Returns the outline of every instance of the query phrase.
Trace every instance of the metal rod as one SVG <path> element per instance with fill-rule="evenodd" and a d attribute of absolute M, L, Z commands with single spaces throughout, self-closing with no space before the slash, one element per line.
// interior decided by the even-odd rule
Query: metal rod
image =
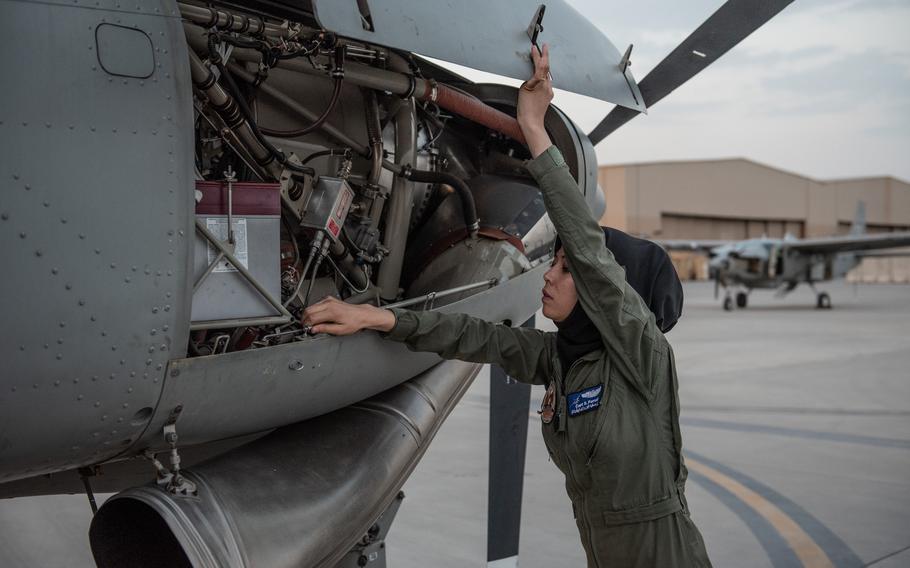
<path fill-rule="evenodd" d="M 229 244 L 233 246 L 236 244 L 233 226 L 233 183 L 236 179 L 232 168 L 229 164 L 227 171 L 225 172 L 227 185 L 227 196 L 228 200 L 227 207 L 228 237 L 227 239 Z"/>
<path fill-rule="evenodd" d="M 94 471 L 90 468 L 83 467 L 78 470 L 85 489 L 86 495 L 88 499 L 93 515 L 97 513 L 98 508 L 91 485 L 89 478 L 89 475 L 95 475 Z"/>
<path fill-rule="evenodd" d="M 190 331 L 214 329 L 276 325 L 287 323 L 293 318 L 290 316 L 277 316 L 257 318 L 245 318 L 221 320 L 207 320 L 190 323 Z"/>
<path fill-rule="evenodd" d="M 285 319 L 284 321 L 288 321 L 294 317 L 285 308 L 280 301 L 276 301 L 271 295 L 246 268 L 243 264 L 239 262 L 231 251 L 214 235 L 205 226 L 198 218 L 195 222 L 197 230 L 214 246 L 223 253 L 225 257 L 244 277 Z"/>
<path fill-rule="evenodd" d="M 381 306 L 386 309 L 406 307 L 427 301 L 446 297 L 455 294 L 472 290 L 483 287 L 493 287 L 497 282 L 496 277 L 491 279 L 471 284 L 461 286 L 437 292 L 433 292 L 417 297 L 390 304 Z"/>
<path fill-rule="evenodd" d="M 219 253 L 215 260 L 207 267 L 205 271 L 198 279 L 194 285 L 193 290 L 194 295 L 198 290 L 205 279 L 211 274 L 214 269 L 224 258 L 224 254 L 220 252 Z"/>
<path fill-rule="evenodd" d="M 399 175 L 393 181 L 386 215 L 384 240 L 389 252 L 379 268 L 377 282 L 383 299 L 392 300 L 399 297 L 399 289 L 413 201 L 412 196 L 413 182 Z M 405 165 L 415 163 L 417 143 L 416 107 L 413 98 L 403 101 L 394 117 L 395 135 L 395 163 L 399 168 Z M 408 69 L 408 64 L 399 56 L 394 56 L 390 62 L 393 69 Z"/>

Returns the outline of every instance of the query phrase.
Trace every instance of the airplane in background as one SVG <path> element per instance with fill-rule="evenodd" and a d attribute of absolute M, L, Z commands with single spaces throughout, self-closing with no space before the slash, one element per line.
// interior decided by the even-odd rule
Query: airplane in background
<path fill-rule="evenodd" d="M 805 239 L 800 239 L 788 234 L 782 238 L 759 238 L 730 242 L 712 240 L 700 241 L 668 240 L 659 242 L 668 250 L 704 250 L 709 256 L 709 276 L 715 283 L 715 299 L 722 287 L 724 291 L 723 308 L 730 312 L 735 307 L 746 308 L 750 292 L 755 289 L 777 289 L 777 297 L 783 297 L 805 282 L 816 293 L 816 308 L 829 310 L 832 306 L 829 294 L 816 289 L 816 284 L 845 276 L 847 272 L 858 266 L 864 256 L 863 251 L 910 246 L 910 231 L 875 234 L 866 234 L 864 202 L 859 202 L 851 229 L 848 235 Z M 734 297 L 731 293 L 731 288 L 739 288 Z"/>

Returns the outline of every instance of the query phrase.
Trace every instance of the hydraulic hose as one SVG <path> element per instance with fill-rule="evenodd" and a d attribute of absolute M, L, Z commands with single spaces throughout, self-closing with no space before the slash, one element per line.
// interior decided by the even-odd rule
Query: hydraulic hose
<path fill-rule="evenodd" d="M 266 139 L 255 122 L 253 115 L 242 93 L 233 79 L 220 55 L 215 49 L 215 44 L 222 39 L 217 34 L 210 34 L 207 41 L 210 62 L 217 67 L 227 87 L 230 94 L 234 99 L 239 110 L 257 141 L 284 167 L 297 172 L 312 175 L 316 172 L 310 168 L 302 167 L 292 162 L 278 149 Z M 343 62 L 344 50 L 340 49 L 336 51 L 336 61 L 339 56 L 339 51 Z M 340 74 L 343 78 L 343 69 Z"/>
<path fill-rule="evenodd" d="M 466 227 L 472 239 L 476 239 L 479 229 L 479 220 L 477 216 L 474 198 L 467 184 L 460 178 L 448 173 L 412 169 L 408 167 L 400 167 L 388 161 L 383 161 L 384 167 L 405 178 L 416 182 L 427 183 L 442 183 L 453 187 L 462 204 L 462 209 Z"/>
<path fill-rule="evenodd" d="M 313 132 L 319 129 L 334 109 L 338 100 L 339 100 L 343 82 L 343 75 L 334 77 L 334 85 L 332 94 L 329 102 L 323 113 L 311 124 L 303 128 L 287 131 L 278 130 L 262 127 L 260 129 L 262 133 L 270 136 L 282 138 L 294 138 L 304 136 Z"/>
<path fill-rule="evenodd" d="M 350 148 L 334 148 L 315 152 L 302 159 L 300 165 L 304 165 L 315 159 L 330 156 L 343 156 L 346 158 L 350 158 L 352 154 Z"/>
<path fill-rule="evenodd" d="M 516 119 L 505 113 L 486 104 L 474 97 L 443 84 L 427 82 L 427 87 L 422 95 L 418 95 L 418 99 L 431 101 L 443 108 L 484 126 L 501 133 L 521 143 L 526 144 L 524 136 Z"/>

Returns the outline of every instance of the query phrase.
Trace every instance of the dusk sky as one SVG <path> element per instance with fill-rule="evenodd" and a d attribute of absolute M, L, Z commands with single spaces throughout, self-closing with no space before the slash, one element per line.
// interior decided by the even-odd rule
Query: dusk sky
<path fill-rule="evenodd" d="M 910 182 L 910 0 L 798 0 L 696 77 L 652 108 L 647 116 L 638 116 L 596 147 L 601 164 L 742 157 L 821 180 L 838 178 L 890 175 Z M 602 30 L 620 51 L 633 43 L 633 71 L 638 81 L 724 2 L 717 0 L 635 0 L 567 0 L 574 7 Z M 587 132 L 611 109 L 611 104 L 559 91 L 554 102 L 567 113 Z M 458 68 L 473 80 L 488 80 L 491 76 Z"/>

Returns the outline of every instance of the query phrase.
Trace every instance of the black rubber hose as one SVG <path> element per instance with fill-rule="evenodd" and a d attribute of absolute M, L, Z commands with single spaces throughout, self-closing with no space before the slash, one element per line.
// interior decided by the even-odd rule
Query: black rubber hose
<path fill-rule="evenodd" d="M 327 106 L 323 113 L 310 125 L 303 128 L 289 131 L 284 131 L 262 128 L 262 132 L 273 137 L 290 138 L 295 138 L 309 134 L 319 129 L 334 109 L 340 97 L 344 76 L 344 62 L 346 55 L 346 48 L 343 44 L 335 47 L 334 60 L 334 66 L 331 74 L 334 79 L 333 93 Z"/>
<path fill-rule="evenodd" d="M 466 226 L 472 238 L 476 238 L 479 228 L 479 220 L 477 216 L 475 202 L 472 194 L 467 184 L 461 179 L 449 173 L 428 171 L 412 169 L 406 169 L 401 172 L 407 178 L 417 182 L 428 183 L 443 183 L 449 185 L 454 188 L 461 202 Z"/>
<path fill-rule="evenodd" d="M 340 97 L 340 94 L 342 89 L 343 77 L 336 77 L 334 80 L 334 88 L 328 105 L 322 114 L 311 124 L 305 127 L 299 129 L 287 131 L 276 130 L 263 127 L 260 128 L 261 132 L 270 136 L 282 138 L 294 138 L 304 136 L 318 130 L 331 113 Z"/>
<path fill-rule="evenodd" d="M 315 152 L 307 156 L 301 161 L 301 165 L 304 165 L 313 160 L 321 157 L 332 156 L 343 156 L 350 158 L 352 154 L 351 148 L 334 148 Z"/>

